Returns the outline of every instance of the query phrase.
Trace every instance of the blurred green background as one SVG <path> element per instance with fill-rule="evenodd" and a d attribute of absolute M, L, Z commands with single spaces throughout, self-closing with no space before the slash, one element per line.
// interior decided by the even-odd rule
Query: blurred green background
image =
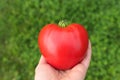
<path fill-rule="evenodd" d="M 1 0 L 0 3 L 0 80 L 33 80 L 34 78 L 34 71 L 40 57 L 40 53 L 38 48 L 37 39 L 39 31 L 43 26 L 49 23 L 58 23 L 59 21 L 60 20 L 65 19 L 69 20 L 73 22 L 79 23 L 85 26 L 85 27 L 88 31 L 90 40 L 91 40 L 92 44 L 92 58 L 91 62 L 86 78 L 86 80 L 120 80 L 120 0 L 68 0 Z"/>

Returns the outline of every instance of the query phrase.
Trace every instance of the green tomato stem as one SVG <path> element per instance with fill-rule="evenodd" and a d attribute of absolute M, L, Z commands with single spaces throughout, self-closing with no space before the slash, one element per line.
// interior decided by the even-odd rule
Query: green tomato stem
<path fill-rule="evenodd" d="M 65 21 L 67 20 L 62 20 L 57 24 L 61 27 L 64 28 L 68 26 L 69 22 Z"/>

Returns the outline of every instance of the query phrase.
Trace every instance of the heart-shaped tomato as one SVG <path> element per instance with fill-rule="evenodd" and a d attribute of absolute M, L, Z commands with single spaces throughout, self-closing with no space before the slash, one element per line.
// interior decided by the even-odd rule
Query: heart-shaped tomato
<path fill-rule="evenodd" d="M 64 70 L 69 69 L 76 65 L 77 64 L 85 57 L 87 48 L 88 48 L 88 36 L 87 32 L 83 26 L 79 24 L 74 23 L 67 26 L 63 25 L 62 25 L 63 27 L 60 26 L 56 24 L 49 24 L 42 28 L 42 29 L 39 34 L 38 38 L 38 42 L 40 50 L 43 55 L 48 63 L 57 69 Z"/>

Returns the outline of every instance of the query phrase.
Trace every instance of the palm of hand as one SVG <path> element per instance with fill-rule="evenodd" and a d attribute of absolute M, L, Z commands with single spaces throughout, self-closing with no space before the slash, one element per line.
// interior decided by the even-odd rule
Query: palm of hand
<path fill-rule="evenodd" d="M 80 65 L 80 64 L 76 66 L 76 67 L 71 70 L 61 71 L 55 69 L 48 64 L 44 64 L 42 65 L 41 65 L 36 68 L 36 72 L 40 72 L 38 73 L 40 74 L 36 75 L 36 79 L 34 80 L 80 80 L 80 78 L 84 78 L 85 77 L 81 75 L 85 75 L 84 70 L 77 68 L 78 67 L 83 65 Z"/>
<path fill-rule="evenodd" d="M 36 68 L 35 75 L 35 80 L 84 80 L 90 61 L 91 57 L 91 47 L 90 43 L 87 51 L 87 54 L 83 61 L 82 62 L 78 64 L 74 67 L 71 69 L 64 71 L 57 70 L 48 64 L 45 60 L 43 56 L 42 56 L 38 65 Z"/>

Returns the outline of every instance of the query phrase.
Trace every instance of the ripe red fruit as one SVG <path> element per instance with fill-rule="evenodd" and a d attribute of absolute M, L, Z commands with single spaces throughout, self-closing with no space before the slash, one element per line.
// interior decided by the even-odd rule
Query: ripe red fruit
<path fill-rule="evenodd" d="M 79 24 L 75 23 L 71 24 L 67 26 L 63 23 L 65 22 L 60 22 L 60 26 L 56 24 L 49 24 L 42 28 L 42 29 L 39 34 L 38 39 L 38 44 L 41 52 L 45 58 L 48 63 L 57 69 L 64 70 L 72 68 L 74 66 L 80 62 L 85 57 L 88 46 L 88 36 L 87 32 L 83 26 Z"/>

